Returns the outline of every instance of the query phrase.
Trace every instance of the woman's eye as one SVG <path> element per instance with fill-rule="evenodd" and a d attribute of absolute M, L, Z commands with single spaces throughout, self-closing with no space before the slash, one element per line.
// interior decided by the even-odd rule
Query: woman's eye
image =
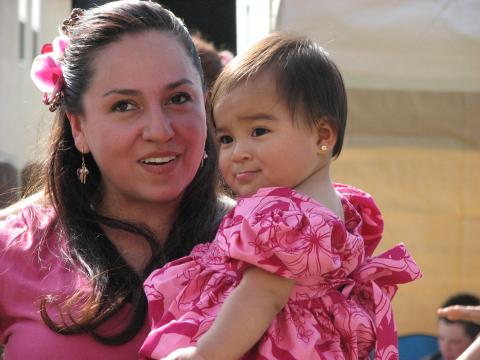
<path fill-rule="evenodd" d="M 182 104 L 190 100 L 191 100 L 191 96 L 189 94 L 185 93 L 181 93 L 175 95 L 170 98 L 169 103 L 178 104 Z"/>
<path fill-rule="evenodd" d="M 258 137 L 266 134 L 270 131 L 264 128 L 255 128 L 254 130 L 253 128 L 252 135 L 254 137 Z"/>
<path fill-rule="evenodd" d="M 121 101 L 116 103 L 115 104 L 112 108 L 113 111 L 124 112 L 130 111 L 135 109 L 136 107 L 135 105 L 129 102 L 125 101 Z"/>
<path fill-rule="evenodd" d="M 218 140 L 221 144 L 228 144 L 232 142 L 233 140 L 234 139 L 230 136 L 224 135 L 225 136 L 220 136 Z"/>

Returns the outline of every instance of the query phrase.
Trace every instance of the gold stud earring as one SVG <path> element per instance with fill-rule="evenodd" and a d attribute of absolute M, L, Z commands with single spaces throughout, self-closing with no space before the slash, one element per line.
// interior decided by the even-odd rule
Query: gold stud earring
<path fill-rule="evenodd" d="M 88 176 L 89 172 L 88 168 L 86 167 L 83 150 L 82 148 L 82 163 L 81 167 L 77 169 L 77 176 L 79 180 L 82 184 L 85 184 Z"/>

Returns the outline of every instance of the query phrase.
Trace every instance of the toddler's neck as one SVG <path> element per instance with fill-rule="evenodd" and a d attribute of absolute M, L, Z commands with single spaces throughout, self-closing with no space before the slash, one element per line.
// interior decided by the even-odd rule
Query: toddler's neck
<path fill-rule="evenodd" d="M 339 194 L 335 189 L 328 173 L 318 173 L 313 175 L 300 184 L 295 187 L 296 190 L 316 200 L 328 208 L 334 213 L 343 221 L 344 219 L 344 213 L 342 203 Z"/>

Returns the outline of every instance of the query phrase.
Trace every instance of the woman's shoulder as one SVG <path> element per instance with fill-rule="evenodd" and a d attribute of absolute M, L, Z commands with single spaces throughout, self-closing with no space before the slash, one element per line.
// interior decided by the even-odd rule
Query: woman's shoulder
<path fill-rule="evenodd" d="M 42 237 L 37 235 L 45 234 L 49 230 L 55 218 L 55 212 L 53 208 L 41 203 L 34 202 L 26 204 L 15 213 L 10 214 L 0 221 L 0 250 L 15 247 L 29 248 L 36 246 L 36 241 Z"/>
<path fill-rule="evenodd" d="M 5 208 L 0 209 L 0 221 L 4 220 L 13 215 L 19 214 L 24 208 L 34 204 L 41 205 L 45 205 L 47 201 L 44 191 L 38 191 L 38 192 L 20 200 Z"/>

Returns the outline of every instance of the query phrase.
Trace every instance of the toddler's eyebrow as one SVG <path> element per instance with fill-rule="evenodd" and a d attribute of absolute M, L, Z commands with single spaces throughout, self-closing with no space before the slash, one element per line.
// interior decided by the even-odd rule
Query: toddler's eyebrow
<path fill-rule="evenodd" d="M 238 120 L 246 121 L 265 120 L 273 121 L 278 119 L 277 117 L 271 114 L 265 113 L 252 113 L 254 114 L 243 115 L 238 117 Z M 219 127 L 214 123 L 214 128 L 216 133 L 226 132 L 225 131 L 223 127 Z"/>
<path fill-rule="evenodd" d="M 277 120 L 277 116 L 276 118 L 274 115 L 266 113 L 256 113 L 252 114 L 241 116 L 238 118 L 241 120 Z"/>

